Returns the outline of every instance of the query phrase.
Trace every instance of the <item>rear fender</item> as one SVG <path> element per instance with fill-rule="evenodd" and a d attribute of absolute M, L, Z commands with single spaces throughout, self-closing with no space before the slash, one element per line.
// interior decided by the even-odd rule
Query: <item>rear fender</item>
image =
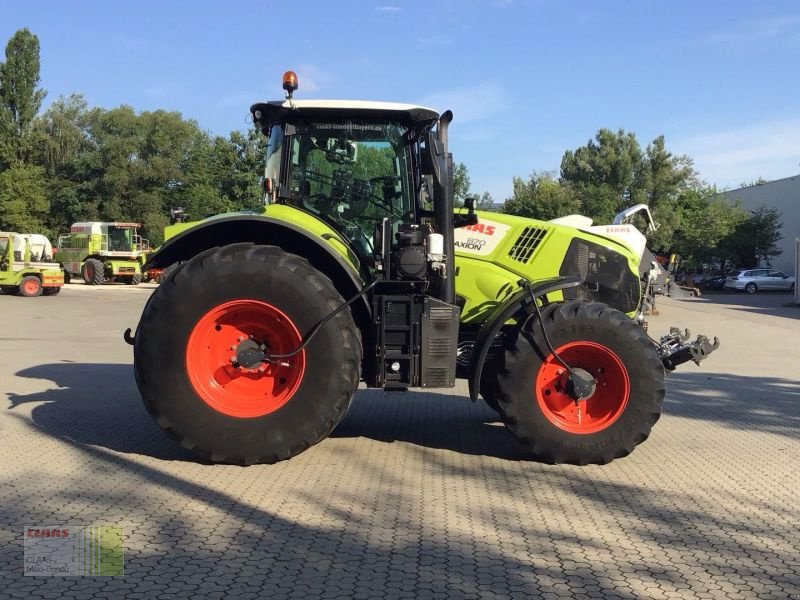
<path fill-rule="evenodd" d="M 480 391 L 481 377 L 486 358 L 493 341 L 505 323 L 514 318 L 526 317 L 534 312 L 531 296 L 540 298 L 557 291 L 578 286 L 584 281 L 579 276 L 563 276 L 532 283 L 521 279 L 521 285 L 524 281 L 525 286 L 514 293 L 494 310 L 492 314 L 484 323 L 478 333 L 472 350 L 469 383 L 469 391 L 471 400 L 476 401 Z"/>
<path fill-rule="evenodd" d="M 172 237 L 150 256 L 143 266 L 142 272 L 154 268 L 165 268 L 173 264 L 186 261 L 207 250 L 235 243 L 251 242 L 257 244 L 267 244 L 277 246 L 288 252 L 304 257 L 317 269 L 330 278 L 344 299 L 349 299 L 364 287 L 364 281 L 352 264 L 358 264 L 358 260 L 347 247 L 348 260 L 331 246 L 332 241 L 346 247 L 345 242 L 335 235 L 318 237 L 287 221 L 260 215 L 244 215 L 238 214 L 204 221 Z M 364 335 L 371 320 L 370 303 L 363 297 L 353 305 L 354 319 Z"/>

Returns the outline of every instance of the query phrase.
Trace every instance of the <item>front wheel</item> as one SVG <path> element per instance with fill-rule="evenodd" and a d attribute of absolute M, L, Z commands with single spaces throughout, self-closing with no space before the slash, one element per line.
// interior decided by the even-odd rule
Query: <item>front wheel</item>
<path fill-rule="evenodd" d="M 586 464 L 603 464 L 627 455 L 649 436 L 652 425 L 658 420 L 665 391 L 664 369 L 653 344 L 641 327 L 622 313 L 603 304 L 575 301 L 548 305 L 542 311 L 543 323 L 558 355 L 573 369 L 580 368 L 591 374 L 595 382 L 593 393 L 587 399 L 575 400 L 569 392 L 569 373 L 548 349 L 542 331 L 542 323 L 533 317 L 525 323 L 513 345 L 506 350 L 504 364 L 497 377 L 497 401 L 507 427 L 537 458 L 551 463 Z"/>
<path fill-rule="evenodd" d="M 100 285 L 104 283 L 105 279 L 105 267 L 102 261 L 95 259 L 87 259 L 82 266 L 81 273 L 85 284 L 90 285 Z"/>
<path fill-rule="evenodd" d="M 146 407 L 155 420 L 185 447 L 210 461 L 241 464 L 272 463 L 295 455 L 325 438 L 344 416 L 360 379 L 361 349 L 358 332 L 349 309 L 342 311 L 325 324 L 302 351 L 265 363 L 263 353 L 288 355 L 299 348 L 306 332 L 345 302 L 330 280 L 302 258 L 271 246 L 235 244 L 201 253 L 176 271 L 157 288 L 146 306 L 135 336 L 134 359 L 136 379 Z"/>

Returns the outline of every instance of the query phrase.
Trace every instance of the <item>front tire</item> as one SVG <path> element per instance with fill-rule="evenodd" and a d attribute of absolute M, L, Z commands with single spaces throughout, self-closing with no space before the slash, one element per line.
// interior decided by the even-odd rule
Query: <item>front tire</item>
<path fill-rule="evenodd" d="M 512 347 L 506 350 L 504 368 L 498 373 L 496 397 L 506 426 L 537 458 L 551 463 L 586 464 L 603 464 L 627 455 L 649 436 L 652 425 L 659 419 L 665 390 L 664 369 L 653 344 L 641 327 L 622 313 L 603 304 L 575 301 L 548 305 L 542 311 L 543 321 L 553 346 L 571 368 L 583 368 L 595 377 L 597 384 L 594 395 L 577 403 L 566 392 L 567 373 L 547 348 L 539 321 L 533 317 L 525 323 Z"/>
<path fill-rule="evenodd" d="M 246 369 L 235 367 L 238 343 L 265 343 L 274 354 L 287 354 L 299 347 L 304 334 L 344 302 L 330 280 L 302 258 L 271 246 L 235 244 L 201 253 L 163 281 L 146 306 L 135 337 L 134 359 L 136 379 L 146 407 L 157 423 L 184 446 L 210 461 L 240 464 L 271 463 L 292 457 L 325 438 L 343 418 L 360 379 L 361 345 L 351 313 L 346 309 L 325 324 L 303 351 L 276 364 L 263 364 Z"/>
<path fill-rule="evenodd" d="M 105 266 L 100 260 L 94 259 L 87 259 L 82 266 L 81 273 L 85 284 L 90 285 L 100 285 L 104 283 L 105 279 Z"/>

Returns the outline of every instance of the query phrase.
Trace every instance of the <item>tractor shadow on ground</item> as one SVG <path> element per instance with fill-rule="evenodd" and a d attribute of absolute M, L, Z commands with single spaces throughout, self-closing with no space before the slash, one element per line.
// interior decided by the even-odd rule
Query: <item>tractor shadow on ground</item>
<path fill-rule="evenodd" d="M 31 410 L 33 424 L 54 437 L 67 438 L 79 444 L 106 448 L 117 452 L 147 456 L 161 460 L 198 461 L 196 457 L 168 437 L 146 412 L 135 384 L 132 366 L 123 364 L 89 364 L 64 362 L 36 366 L 17 372 L 15 376 L 52 382 L 55 386 L 45 391 L 26 394 L 8 394 L 9 411 L 26 404 L 40 404 Z M 436 392 L 386 393 L 381 390 L 360 390 L 356 394 L 347 414 L 331 436 L 340 438 L 363 437 L 386 443 L 397 441 L 468 454 L 485 455 L 512 460 L 528 459 L 524 450 L 502 424 L 498 416 L 481 401 L 473 403 L 463 396 Z"/>
<path fill-rule="evenodd" d="M 481 400 L 473 404 L 467 397 L 444 390 L 440 392 L 426 391 L 404 393 L 388 392 L 378 389 L 362 389 L 357 393 L 345 418 L 332 433 L 331 437 L 342 438 L 362 437 L 385 443 L 401 442 L 428 448 L 447 450 L 463 454 L 487 456 L 507 460 L 531 460 L 531 456 L 504 426 L 499 416 Z"/>
<path fill-rule="evenodd" d="M 103 447 L 118 452 L 143 455 L 164 460 L 197 461 L 196 457 L 166 436 L 145 410 L 135 384 L 132 365 L 119 364 L 91 364 L 64 362 L 31 367 L 15 373 L 17 377 L 50 381 L 57 387 L 29 394 L 7 394 L 10 401 L 9 411 L 25 404 L 42 403 L 31 410 L 33 424 L 54 437 L 68 438 L 78 444 Z"/>
<path fill-rule="evenodd" d="M 50 435 L 71 440 L 80 445 L 103 447 L 117 452 L 147 456 L 161 460 L 198 462 L 194 455 L 167 437 L 146 412 L 135 385 L 131 366 L 116 364 L 87 364 L 64 362 L 33 367 L 17 372 L 18 377 L 51 381 L 57 386 L 42 392 L 8 395 L 10 411 L 26 404 L 39 404 L 30 411 L 34 425 Z M 498 416 L 481 401 L 472 404 L 467 397 L 443 391 L 422 391 L 403 394 L 387 393 L 382 390 L 359 390 L 346 416 L 330 436 L 336 438 L 365 438 L 384 443 L 400 442 L 428 448 L 516 461 L 530 460 L 530 456 L 501 423 Z M 794 438 L 800 437 L 800 381 L 776 378 L 680 372 L 668 376 L 668 393 L 664 405 L 664 413 L 685 418 L 713 422 L 736 429 L 768 432 Z"/>

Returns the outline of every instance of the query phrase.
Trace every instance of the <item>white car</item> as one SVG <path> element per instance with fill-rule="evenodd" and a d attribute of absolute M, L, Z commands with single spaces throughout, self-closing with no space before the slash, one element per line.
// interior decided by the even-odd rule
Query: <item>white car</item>
<path fill-rule="evenodd" d="M 776 290 L 793 291 L 795 286 L 795 278 L 776 270 L 759 268 L 761 269 L 738 270 L 729 274 L 725 281 L 724 288 L 733 290 L 744 291 L 751 294 L 759 291 Z"/>

